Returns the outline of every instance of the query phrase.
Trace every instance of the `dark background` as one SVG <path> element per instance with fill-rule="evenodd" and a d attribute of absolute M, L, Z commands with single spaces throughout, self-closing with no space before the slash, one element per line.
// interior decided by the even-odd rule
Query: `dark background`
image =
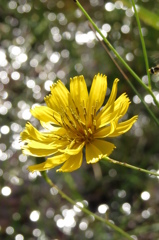
<path fill-rule="evenodd" d="M 124 92 L 128 94 L 132 102 L 127 113 L 127 117 L 139 114 L 138 121 L 129 132 L 117 138 L 111 140 L 117 147 L 110 157 L 149 170 L 158 170 L 159 152 L 159 133 L 158 128 L 123 77 L 108 56 L 101 45 L 95 38 L 89 27 L 86 19 L 73 1 L 51 0 L 18 0 L 6 1 L 0 0 L 0 132 L 1 136 L 0 143 L 0 239 L 31 240 L 76 240 L 80 239 L 103 240 L 112 240 L 125 239 L 120 235 L 115 233 L 105 225 L 80 212 L 75 211 L 74 207 L 68 203 L 53 189 L 48 186 L 39 174 L 30 174 L 27 170 L 27 166 L 35 163 L 36 158 L 23 156 L 19 146 L 19 135 L 28 120 L 39 128 L 39 123 L 30 116 L 29 109 L 36 103 L 45 104 L 43 99 L 49 92 L 49 85 L 60 78 L 69 89 L 69 78 L 80 74 L 84 75 L 89 89 L 94 75 L 99 72 L 108 75 L 108 91 L 116 77 L 120 79 L 118 91 L 118 95 Z M 110 220 L 133 236 L 135 240 L 154 240 L 159 239 L 159 194 L 158 179 L 143 173 L 109 163 L 103 164 L 102 161 L 95 165 L 86 165 L 84 160 L 83 166 L 78 170 L 72 173 L 56 173 L 55 169 L 49 170 L 49 175 L 56 185 L 76 201 L 83 202 L 92 211 Z M 112 1 L 96 0 L 84 1 L 80 2 L 92 17 L 100 29 L 106 30 L 108 39 L 114 47 L 140 77 L 147 82 L 145 64 L 136 21 L 132 11 L 129 1 Z M 142 0 L 136 3 L 143 7 L 140 11 L 141 23 L 150 64 L 151 66 L 155 66 L 159 53 L 159 1 Z M 135 86 L 148 104 L 152 111 L 159 117 L 159 112 L 150 97 L 128 72 L 125 68 L 121 65 L 129 79 Z M 159 97 L 159 78 L 156 74 L 152 79 L 152 88 Z M 98 211 L 102 204 L 107 211 L 103 214 Z"/>

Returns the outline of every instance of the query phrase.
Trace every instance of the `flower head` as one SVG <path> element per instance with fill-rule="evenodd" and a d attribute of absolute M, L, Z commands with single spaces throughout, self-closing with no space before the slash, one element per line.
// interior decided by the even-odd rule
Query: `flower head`
<path fill-rule="evenodd" d="M 29 167 L 29 171 L 42 171 L 50 169 L 62 164 L 64 165 L 56 171 L 70 172 L 76 170 L 81 166 L 83 158 L 83 149 L 85 146 L 85 153 L 86 161 L 88 164 L 97 162 L 103 158 L 110 155 L 115 147 L 115 145 L 105 140 L 108 137 L 116 137 L 126 132 L 130 129 L 137 119 L 137 115 L 123 122 L 118 121 L 124 116 L 128 109 L 130 101 L 125 93 L 120 95 L 116 100 L 118 79 L 115 79 L 113 84 L 112 91 L 106 104 L 101 109 L 105 98 L 107 87 L 107 76 L 99 74 L 94 77 L 89 95 L 86 84 L 83 76 L 77 76 L 70 80 L 70 93 L 60 80 L 51 86 L 51 94 L 45 97 L 46 106 L 37 106 L 31 110 L 32 115 L 39 120 L 45 131 L 40 132 L 29 123 L 26 124 L 26 128 L 21 134 L 21 138 L 24 144 L 22 148 L 24 154 L 40 157 L 48 156 L 46 161 Z"/>

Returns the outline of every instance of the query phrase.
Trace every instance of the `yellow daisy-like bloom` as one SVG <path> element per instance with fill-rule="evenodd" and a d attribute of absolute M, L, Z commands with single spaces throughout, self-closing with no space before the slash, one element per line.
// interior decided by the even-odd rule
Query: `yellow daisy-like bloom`
<path fill-rule="evenodd" d="M 105 140 L 106 137 L 116 137 L 126 132 L 130 129 L 137 119 L 137 115 L 123 122 L 118 121 L 124 116 L 128 109 L 130 101 L 125 93 L 121 95 L 116 99 L 117 91 L 117 84 L 119 80 L 115 79 L 113 84 L 112 91 L 108 100 L 104 107 L 101 108 L 105 98 L 107 87 L 107 76 L 99 74 L 94 77 L 89 95 L 88 93 L 86 83 L 83 76 L 77 76 L 70 80 L 70 93 L 60 80 L 51 86 L 51 94 L 45 98 L 46 106 L 37 106 L 31 110 L 32 115 L 39 120 L 42 126 L 45 130 L 44 132 L 40 132 L 29 123 L 26 124 L 26 128 L 21 134 L 21 138 L 24 144 L 22 148 L 24 154 L 40 157 L 49 156 L 45 162 L 31 166 L 28 168 L 31 172 L 48 170 L 62 164 L 64 165 L 56 171 L 69 172 L 74 171 L 81 166 L 83 158 L 83 149 L 85 146 L 85 153 L 86 161 L 88 164 L 97 162 L 103 158 L 110 155 L 115 147 L 115 145 Z"/>

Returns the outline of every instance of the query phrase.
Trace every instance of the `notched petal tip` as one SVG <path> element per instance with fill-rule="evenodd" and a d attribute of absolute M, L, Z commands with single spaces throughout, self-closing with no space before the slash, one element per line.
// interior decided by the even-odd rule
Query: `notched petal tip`
<path fill-rule="evenodd" d="M 52 92 L 53 91 L 55 87 L 59 87 L 59 85 L 64 85 L 62 81 L 60 79 L 58 80 L 50 86 L 50 91 Z"/>
<path fill-rule="evenodd" d="M 138 119 L 138 115 L 135 115 L 134 118 L 134 124 Z"/>
<path fill-rule="evenodd" d="M 78 75 L 80 76 L 76 76 L 72 78 L 70 78 L 70 81 L 79 80 L 79 81 L 84 79 L 84 76 L 82 75 Z"/>
<path fill-rule="evenodd" d="M 92 164 L 96 163 L 100 160 L 105 156 L 107 156 L 102 154 L 100 155 L 99 156 L 94 158 L 89 161 L 87 161 L 87 164 Z"/>
<path fill-rule="evenodd" d="M 102 159 L 109 156 L 111 154 L 102 154 L 97 157 L 92 159 L 88 162 L 86 163 L 88 164 L 92 164 L 96 163 Z M 114 147 L 111 152 L 116 148 L 115 144 Z"/>
<path fill-rule="evenodd" d="M 103 158 L 110 155 L 116 146 L 113 144 L 109 142 L 102 140 L 97 139 L 92 143 L 90 143 L 86 145 L 86 160 L 88 164 L 92 163 L 96 163 L 97 162 Z"/>
<path fill-rule="evenodd" d="M 100 77 L 107 77 L 105 74 L 99 73 L 96 75 L 95 76 L 95 77 L 99 76 Z"/>
<path fill-rule="evenodd" d="M 121 80 L 117 79 L 119 78 L 115 78 L 114 82 L 117 83 Z"/>

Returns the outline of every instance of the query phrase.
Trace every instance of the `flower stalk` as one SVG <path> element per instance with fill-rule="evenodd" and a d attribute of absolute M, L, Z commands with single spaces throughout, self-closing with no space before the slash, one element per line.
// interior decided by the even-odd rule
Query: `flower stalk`
<path fill-rule="evenodd" d="M 125 167 L 130 168 L 134 170 L 141 171 L 139 172 L 144 172 L 150 175 L 152 175 L 158 177 L 159 177 L 159 173 L 150 171 L 145 169 L 141 168 L 128 164 L 127 163 L 118 161 L 108 157 L 104 157 L 106 158 L 103 158 L 103 160 L 106 160 L 114 164 L 117 164 Z"/>
<path fill-rule="evenodd" d="M 124 231 L 119 227 L 112 223 L 108 220 L 105 219 L 101 217 L 96 214 L 95 214 L 86 208 L 84 207 L 79 206 L 81 205 L 77 205 L 77 203 L 72 199 L 56 186 L 48 176 L 46 173 L 47 172 L 43 172 L 41 173 L 46 182 L 52 187 L 56 188 L 58 192 L 61 196 L 63 198 L 73 205 L 74 205 L 80 209 L 81 211 L 90 216 L 92 216 L 97 220 L 105 224 L 116 232 L 120 234 L 125 237 L 129 240 L 133 240 L 133 239 L 129 234 Z"/>

